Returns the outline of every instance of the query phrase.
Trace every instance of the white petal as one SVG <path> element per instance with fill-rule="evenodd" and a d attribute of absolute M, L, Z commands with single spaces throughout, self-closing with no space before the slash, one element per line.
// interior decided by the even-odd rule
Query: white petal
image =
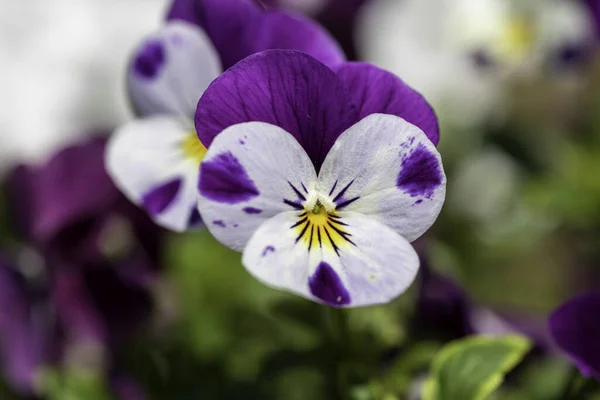
<path fill-rule="evenodd" d="M 149 37 L 137 48 L 128 69 L 128 86 L 130 95 L 137 111 L 144 115 L 163 113 L 181 115 L 191 118 L 194 116 L 198 100 L 208 86 L 222 71 L 218 55 L 210 40 L 201 28 L 181 21 L 171 22 Z"/>
<path fill-rule="evenodd" d="M 250 273 L 269 286 L 298 294 L 309 299 L 336 307 L 361 306 L 387 303 L 403 293 L 414 280 L 419 266 L 418 256 L 408 241 L 387 227 L 370 218 L 355 213 L 345 212 L 337 215 L 335 221 L 330 216 L 328 223 L 312 215 L 305 224 L 296 225 L 305 218 L 301 212 L 287 212 L 278 215 L 264 223 L 251 238 L 243 254 L 243 263 Z M 339 229 L 343 234 L 338 233 L 335 229 Z"/>
<path fill-rule="evenodd" d="M 445 198 L 446 178 L 443 169 L 440 155 L 435 147 L 419 128 L 396 116 L 381 114 L 373 114 L 363 119 L 343 133 L 338 139 L 324 161 L 319 176 L 319 191 L 329 193 L 338 210 L 358 212 L 371 217 L 393 229 L 408 240 L 413 241 L 423 234 L 437 219 Z"/>
<path fill-rule="evenodd" d="M 106 168 L 116 185 L 132 202 L 145 207 L 158 224 L 175 231 L 182 231 L 188 228 L 192 213 L 196 206 L 197 196 L 196 186 L 197 182 L 199 161 L 186 156 L 183 145 L 195 132 L 191 121 L 181 118 L 161 116 L 156 116 L 130 122 L 116 131 L 109 141 L 106 152 Z M 147 196 L 161 186 L 178 179 L 182 181 L 169 203 L 157 210 L 153 207 L 148 208 Z"/>
<path fill-rule="evenodd" d="M 249 122 L 229 127 L 217 136 L 211 145 L 201 165 L 199 183 L 199 209 L 208 228 L 217 239 L 232 249 L 241 251 L 255 230 L 266 220 L 281 212 L 301 208 L 300 204 L 316 182 L 316 174 L 312 163 L 304 150 L 292 135 L 277 126 L 261 122 Z"/>

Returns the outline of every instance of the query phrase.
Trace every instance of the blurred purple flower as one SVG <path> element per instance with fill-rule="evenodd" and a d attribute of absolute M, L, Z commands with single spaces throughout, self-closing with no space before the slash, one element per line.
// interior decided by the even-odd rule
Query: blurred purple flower
<path fill-rule="evenodd" d="M 574 297 L 559 307 L 550 315 L 549 325 L 552 336 L 555 342 L 575 363 L 583 375 L 590 376 L 600 379 L 600 292 L 590 292 Z"/>
<path fill-rule="evenodd" d="M 338 45 L 320 26 L 309 19 L 297 14 L 274 10 L 266 10 L 254 0 L 174 0 L 167 16 L 167 20 L 181 20 L 195 24 L 203 28 L 208 35 L 218 52 L 225 70 L 249 55 L 269 49 L 292 49 L 305 52 L 327 65 L 332 66 L 345 61 L 345 57 Z"/>
<path fill-rule="evenodd" d="M 493 310 L 476 304 L 458 284 L 451 279 L 432 270 L 426 260 L 422 256 L 421 269 L 420 290 L 416 305 L 416 311 L 413 322 L 413 329 L 421 335 L 425 334 L 432 335 L 444 340 L 451 340 L 474 334 L 498 335 L 516 333 L 522 334 L 531 338 L 539 349 L 549 349 L 551 344 L 549 333 L 542 318 L 532 315 L 527 315 L 522 312 Z"/>
<path fill-rule="evenodd" d="M 370 0 L 256 0 L 260 3 L 267 7 L 289 9 L 294 11 L 301 12 L 312 17 L 326 28 L 341 45 L 349 60 L 357 60 L 357 53 L 355 41 L 355 21 L 358 13 L 362 6 Z"/>
<path fill-rule="evenodd" d="M 33 382 L 25 375 L 42 364 L 59 361 L 70 349 L 87 343 L 99 346 L 104 351 L 115 350 L 149 315 L 152 309 L 151 285 L 158 279 L 162 231 L 151 222 L 145 214 L 122 196 L 114 186 L 104 169 L 103 157 L 106 140 L 95 139 L 88 142 L 63 149 L 43 166 L 19 166 L 9 180 L 9 200 L 15 224 L 23 237 L 24 244 L 14 269 L 3 267 L 0 278 L 4 296 L 0 296 L 0 309 L 9 310 L 15 315 L 4 313 L 23 323 L 2 324 L 0 337 L 7 373 L 16 389 L 26 389 Z M 25 345 L 30 353 L 18 352 L 19 340 L 33 342 L 33 335 L 43 346 Z M 42 330 L 35 326 L 33 317 L 46 322 Z M 13 370 L 23 370 L 15 381 Z M 43 296 L 34 297 L 40 290 Z"/>

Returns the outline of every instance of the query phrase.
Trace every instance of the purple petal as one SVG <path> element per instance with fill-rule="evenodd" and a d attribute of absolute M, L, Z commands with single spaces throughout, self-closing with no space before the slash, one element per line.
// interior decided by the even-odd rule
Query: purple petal
<path fill-rule="evenodd" d="M 339 46 L 324 29 L 310 19 L 279 11 L 265 11 L 253 0 L 176 0 L 168 13 L 167 19 L 180 19 L 197 24 L 205 29 L 221 56 L 224 69 L 228 68 L 251 54 L 270 49 L 288 49 L 304 51 L 328 65 L 334 65 L 342 62 L 346 59 Z"/>
<path fill-rule="evenodd" d="M 596 34 L 597 38 L 600 38 L 600 0 L 584 0 L 584 2 L 589 8 L 591 12 L 591 14 L 595 23 L 596 30 Z"/>
<path fill-rule="evenodd" d="M 331 306 L 340 306 L 349 304 L 351 300 L 348 290 L 344 286 L 341 280 L 331 266 L 325 262 L 321 262 L 313 275 L 309 280 L 309 286 L 312 294 L 326 303 Z"/>
<path fill-rule="evenodd" d="M 354 103 L 359 110 L 361 119 L 371 114 L 376 113 L 392 114 L 402 118 L 423 130 L 430 140 L 436 145 L 439 141 L 439 128 L 437 118 L 432 108 L 427 102 L 423 96 L 407 85 L 403 81 L 393 74 L 367 63 L 345 63 L 335 68 L 337 74 L 348 86 Z"/>
<path fill-rule="evenodd" d="M 151 215 L 155 216 L 160 214 L 171 205 L 176 198 L 183 180 L 178 178 L 165 183 L 152 189 L 142 197 L 142 202 L 143 206 Z"/>
<path fill-rule="evenodd" d="M 68 225 L 105 210 L 121 196 L 104 169 L 104 157 L 105 139 L 97 139 L 83 144 L 69 147 L 59 152 L 44 166 L 39 170 L 33 186 L 32 192 L 35 200 L 35 214 L 33 222 L 33 234 L 40 240 L 45 241 L 50 239 Z"/>
<path fill-rule="evenodd" d="M 32 239 L 34 219 L 34 214 L 33 205 L 35 197 L 33 193 L 33 187 L 37 177 L 36 172 L 32 167 L 24 165 L 19 165 L 9 176 L 7 180 L 8 202 L 9 213 L 18 232 L 21 237 L 28 240 Z"/>
<path fill-rule="evenodd" d="M 593 375 L 600 378 L 600 317 L 600 292 L 582 294 L 568 301 L 553 312 L 549 320 L 550 330 L 556 344 L 574 360 L 583 374 L 587 376 Z"/>
<path fill-rule="evenodd" d="M 34 325 L 30 300 L 27 294 L 24 279 L 15 271 L 0 260 L 0 345 L 3 373 L 11 387 L 20 393 L 27 394 L 31 392 L 37 368 L 43 363 L 43 342 L 44 338 L 41 331 Z"/>
<path fill-rule="evenodd" d="M 337 76 L 326 66 L 308 55 L 293 51 L 272 50 L 260 53 L 247 58 L 223 74 L 212 83 L 199 101 L 195 121 L 198 134 L 201 141 L 209 146 L 215 136 L 229 126 L 244 122 L 259 121 L 277 125 L 293 135 L 305 149 L 317 169 L 340 134 L 358 120 L 358 112 L 350 105 L 348 91 Z"/>

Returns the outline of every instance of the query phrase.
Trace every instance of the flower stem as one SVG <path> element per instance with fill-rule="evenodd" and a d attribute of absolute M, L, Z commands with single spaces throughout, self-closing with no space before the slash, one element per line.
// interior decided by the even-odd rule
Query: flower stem
<path fill-rule="evenodd" d="M 572 367 L 563 391 L 557 398 L 557 400 L 575 400 L 587 398 L 587 395 L 597 388 L 597 384 L 593 379 L 584 377 L 576 367 Z"/>

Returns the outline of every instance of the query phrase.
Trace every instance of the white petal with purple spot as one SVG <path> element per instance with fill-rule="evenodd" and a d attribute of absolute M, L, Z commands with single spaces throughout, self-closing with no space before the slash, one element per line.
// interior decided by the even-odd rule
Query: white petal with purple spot
<path fill-rule="evenodd" d="M 200 167 L 199 192 L 199 209 L 208 228 L 217 239 L 230 248 L 241 251 L 255 230 L 266 220 L 282 212 L 302 209 L 302 204 L 316 183 L 316 172 L 307 154 L 293 136 L 277 126 L 261 122 L 248 122 L 229 127 L 217 136 L 211 145 Z"/>
<path fill-rule="evenodd" d="M 440 155 L 433 144 L 419 128 L 396 116 L 381 114 L 374 114 L 365 118 L 350 128 L 340 136 L 324 161 L 319 176 L 319 190 L 328 194 L 338 211 L 353 211 L 366 215 L 388 226 L 410 241 L 417 239 L 434 223 L 441 210 L 445 197 L 446 178 L 443 169 Z"/>
<path fill-rule="evenodd" d="M 368 217 L 355 213 L 340 213 L 334 217 L 323 214 L 307 216 L 307 212 L 284 212 L 263 223 L 250 240 L 243 254 L 243 263 L 250 273 L 269 286 L 293 292 L 307 298 L 335 307 L 350 307 L 387 303 L 404 292 L 414 280 L 419 266 L 418 256 L 408 241 L 389 228 Z"/>
<path fill-rule="evenodd" d="M 195 138 L 198 146 L 202 147 L 195 134 L 191 121 L 181 118 L 161 116 L 154 116 L 131 122 L 118 129 L 111 138 L 107 147 L 105 159 L 107 171 L 119 189 L 133 202 L 143 207 L 158 224 L 174 231 L 183 231 L 199 223 L 196 208 L 199 159 L 192 157 L 186 152 L 186 144 Z"/>
<path fill-rule="evenodd" d="M 190 118 L 194 116 L 199 98 L 211 82 L 222 72 L 219 57 L 210 40 L 200 27 L 180 21 L 176 21 L 167 24 L 157 32 L 149 36 L 136 50 L 128 70 L 128 87 L 131 98 L 137 111 L 143 115 L 158 114 L 165 114 L 182 115 Z"/>

